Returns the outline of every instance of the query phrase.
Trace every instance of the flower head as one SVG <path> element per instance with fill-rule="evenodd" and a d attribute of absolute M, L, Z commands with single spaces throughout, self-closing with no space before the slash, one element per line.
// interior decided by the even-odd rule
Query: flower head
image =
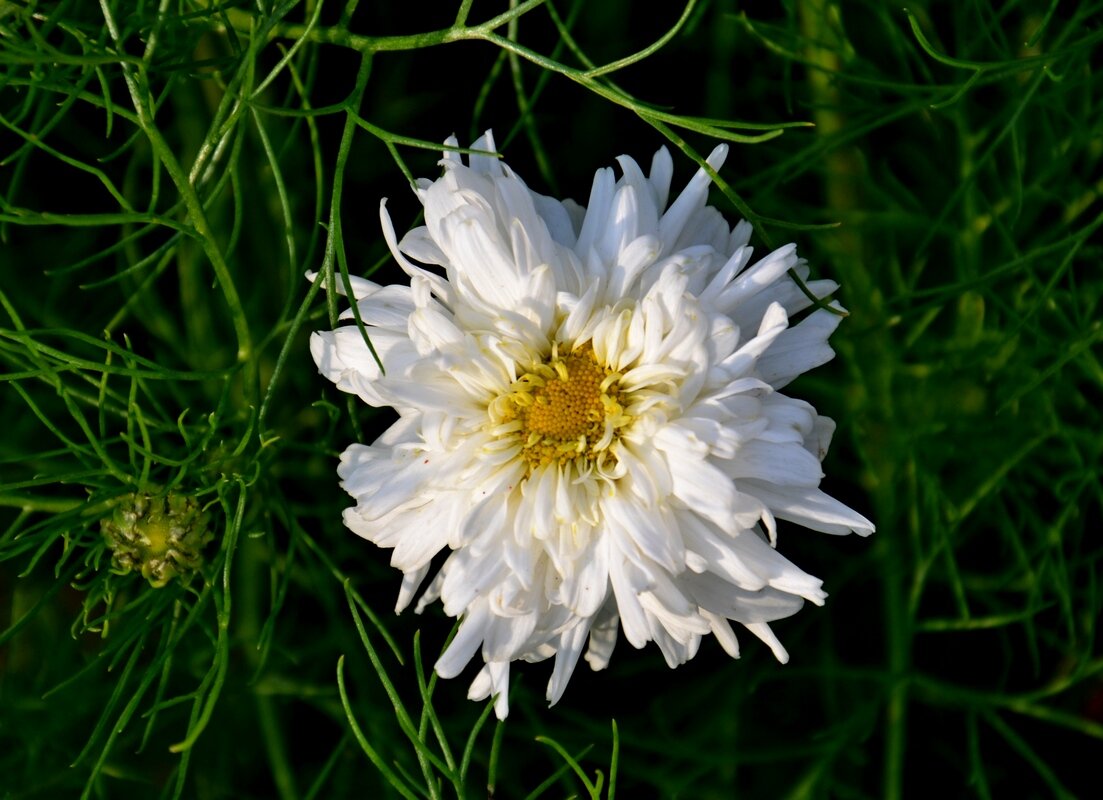
<path fill-rule="evenodd" d="M 357 504 L 343 514 L 350 530 L 392 552 L 391 563 L 404 573 L 396 610 L 407 607 L 427 577 L 435 554 L 450 551 L 418 601 L 417 611 L 439 598 L 447 615 L 463 618 L 457 634 L 434 667 L 443 678 L 456 676 L 480 649 L 484 664 L 469 691 L 474 700 L 496 695 L 496 713 L 506 717 L 509 663 L 556 658 L 546 696 L 558 701 L 583 650 L 593 670 L 606 667 L 620 629 L 634 648 L 654 640 L 672 667 L 693 658 L 703 637 L 712 633 L 729 654 L 739 656 L 732 620 L 765 642 L 783 663 L 788 655 L 767 624 L 826 598 L 819 581 L 777 553 L 775 519 L 789 520 L 828 534 L 872 533 L 871 522 L 818 489 L 834 422 L 780 391 L 790 380 L 834 356 L 826 341 L 841 317 L 821 307 L 790 327 L 789 318 L 813 305 L 789 273 L 806 280 L 809 271 L 791 243 L 751 264 L 750 226 L 743 221 L 731 229 L 716 209 L 706 205 L 709 176 L 702 168 L 668 205 L 673 162 L 665 148 L 656 153 L 647 176 L 629 156 L 619 157 L 620 179 L 608 168 L 597 171 L 587 207 L 534 193 L 505 163 L 487 156 L 444 154 L 442 177 L 417 184 L 427 222 L 398 241 L 384 202 L 380 209 L 384 236 L 411 284 L 382 286 L 354 277 L 350 287 L 383 371 L 355 324 L 312 335 L 311 352 L 322 374 L 372 406 L 393 406 L 400 418 L 371 445 L 351 444 L 337 471 Z M 820 280 L 805 284 L 819 298 L 834 292 L 835 282 Z M 721 144 L 707 161 L 718 170 L 728 149 Z M 494 150 L 489 132 L 472 147 Z"/>
<path fill-rule="evenodd" d="M 101 520 L 101 531 L 112 554 L 112 567 L 122 575 L 137 570 L 156 588 L 162 588 L 177 576 L 186 581 L 203 563 L 202 550 L 215 536 L 209 527 L 210 515 L 202 509 L 194 497 L 173 493 L 146 493 L 136 492 L 122 498 L 111 516 Z"/>

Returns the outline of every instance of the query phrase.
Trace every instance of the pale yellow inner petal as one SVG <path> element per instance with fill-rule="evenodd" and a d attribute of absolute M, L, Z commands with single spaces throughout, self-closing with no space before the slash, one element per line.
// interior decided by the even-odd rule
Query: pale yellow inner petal
<path fill-rule="evenodd" d="M 590 465 L 612 466 L 616 456 L 608 450 L 620 430 L 631 422 L 631 417 L 625 413 L 619 383 L 621 375 L 598 362 L 591 347 L 587 344 L 567 355 L 560 356 L 556 347 L 546 362 L 534 365 L 489 406 L 492 422 L 501 435 L 517 436 L 522 446 L 521 454 L 530 472 L 537 467 L 577 460 L 585 472 Z"/>

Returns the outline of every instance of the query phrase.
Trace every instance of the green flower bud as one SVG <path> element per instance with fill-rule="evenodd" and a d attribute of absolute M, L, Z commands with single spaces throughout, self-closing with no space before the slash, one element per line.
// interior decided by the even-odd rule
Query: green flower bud
<path fill-rule="evenodd" d="M 193 497 L 178 494 L 156 495 L 145 493 L 135 493 L 122 498 L 111 516 L 102 520 L 101 527 L 106 543 L 113 553 L 112 567 L 123 575 L 137 569 L 155 588 L 163 587 L 176 576 L 187 577 L 202 565 L 202 548 L 214 538 L 208 527 L 210 518 Z"/>

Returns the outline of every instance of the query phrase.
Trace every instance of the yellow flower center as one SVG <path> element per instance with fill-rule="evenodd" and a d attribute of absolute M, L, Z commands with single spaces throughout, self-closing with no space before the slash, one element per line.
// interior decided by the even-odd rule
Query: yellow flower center
<path fill-rule="evenodd" d="M 622 376 L 597 361 L 590 346 L 586 344 L 574 352 L 561 357 L 554 346 L 550 360 L 535 365 L 513 383 L 508 392 L 497 398 L 489 408 L 495 432 L 504 436 L 516 436 L 522 444 L 521 454 L 530 474 L 535 467 L 578 461 L 580 469 L 611 467 L 616 464 L 616 456 L 608 449 L 632 418 L 625 413 L 618 382 Z"/>

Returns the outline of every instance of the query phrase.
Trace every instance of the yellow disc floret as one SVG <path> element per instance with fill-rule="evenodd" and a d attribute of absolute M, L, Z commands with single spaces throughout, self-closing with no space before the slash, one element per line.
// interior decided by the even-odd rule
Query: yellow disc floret
<path fill-rule="evenodd" d="M 619 432 L 632 419 L 625 413 L 618 382 L 622 376 L 597 361 L 590 346 L 587 344 L 562 357 L 555 345 L 548 361 L 536 364 L 513 383 L 508 392 L 497 398 L 489 407 L 496 434 L 518 437 L 522 446 L 521 456 L 527 462 L 529 474 L 535 467 L 578 460 L 580 469 L 615 465 L 615 456 L 609 449 Z"/>

